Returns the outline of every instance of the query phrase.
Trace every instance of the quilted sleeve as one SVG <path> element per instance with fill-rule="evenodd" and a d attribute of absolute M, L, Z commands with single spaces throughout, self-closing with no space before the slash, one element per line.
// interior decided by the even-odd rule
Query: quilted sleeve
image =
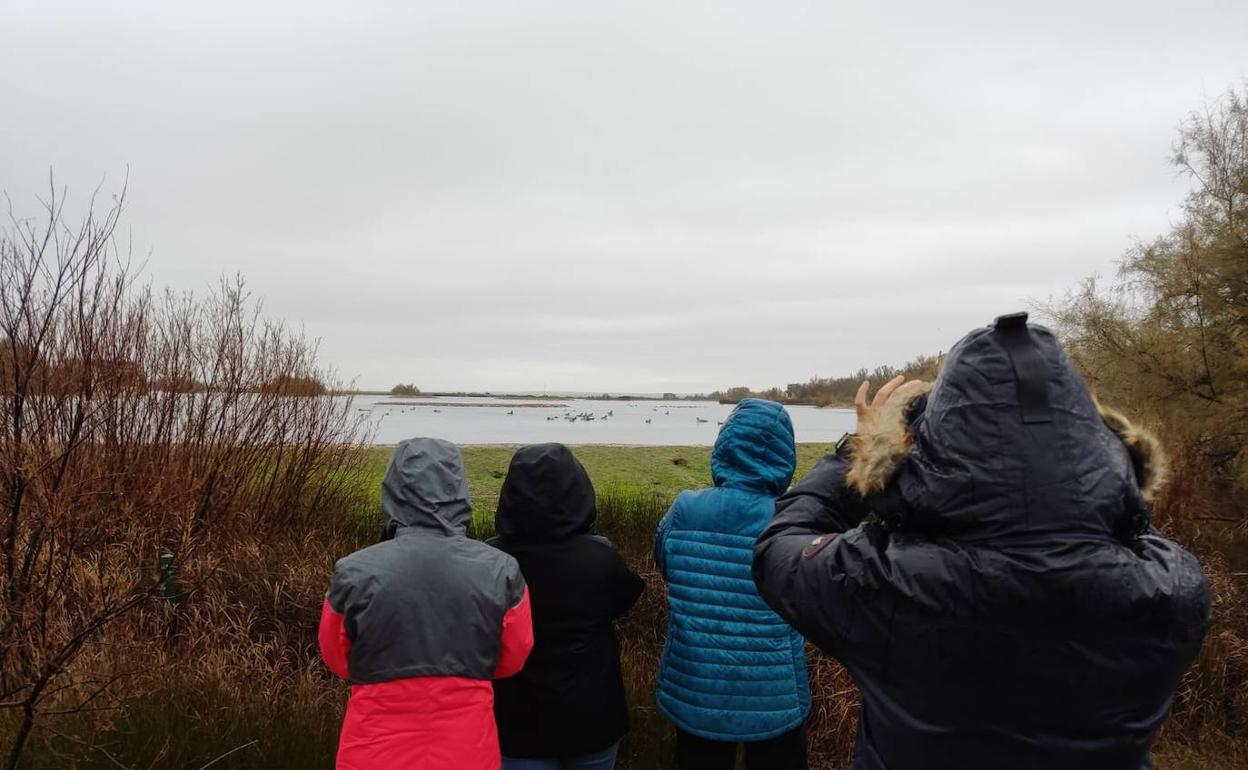
<path fill-rule="evenodd" d="M 837 656 L 862 643 L 875 631 L 864 616 L 874 614 L 874 608 L 863 598 L 879 593 L 860 590 L 860 584 L 881 572 L 883 557 L 869 533 L 855 528 L 868 510 L 860 497 L 843 482 L 850 458 L 829 454 L 805 478 L 777 500 L 775 518 L 764 530 L 755 545 L 752 569 L 753 578 L 761 596 L 774 611 L 826 651 Z"/>

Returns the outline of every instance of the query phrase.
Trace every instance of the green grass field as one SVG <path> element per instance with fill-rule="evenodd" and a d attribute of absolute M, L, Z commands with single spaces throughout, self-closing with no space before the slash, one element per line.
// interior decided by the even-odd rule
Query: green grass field
<path fill-rule="evenodd" d="M 668 504 L 681 490 L 698 488 L 711 485 L 710 446 L 673 446 L 651 447 L 588 445 L 572 447 L 574 453 L 586 468 L 604 508 L 611 510 L 617 508 L 609 503 L 620 498 L 653 497 Z M 474 513 L 473 533 L 478 536 L 487 536 L 493 532 L 493 518 L 504 477 L 517 446 L 476 445 L 462 447 Z M 376 495 L 392 450 L 387 446 L 371 450 L 364 479 Z M 830 444 L 799 444 L 796 481 L 821 457 L 833 448 Z M 608 527 L 613 523 L 604 516 L 599 520 Z"/>

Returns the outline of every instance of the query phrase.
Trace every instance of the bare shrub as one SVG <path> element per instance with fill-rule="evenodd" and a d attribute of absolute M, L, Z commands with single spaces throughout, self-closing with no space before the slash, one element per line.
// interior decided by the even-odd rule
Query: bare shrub
<path fill-rule="evenodd" d="M 63 198 L 53 191 L 38 222 L 11 217 L 0 237 L 0 737 L 6 742 L 6 767 L 14 769 L 36 730 L 55 731 L 57 719 L 113 707 L 129 680 L 147 673 L 178 633 L 171 600 L 194 608 L 197 595 L 246 546 L 325 528 L 324 516 L 341 514 L 338 499 L 353 493 L 351 474 L 360 444 L 360 430 L 346 400 L 331 398 L 323 386 L 332 376 L 316 366 L 315 347 L 299 334 L 262 317 L 239 280 L 225 282 L 209 297 L 160 293 L 140 284 L 114 240 L 125 194 L 72 229 L 64 219 Z"/>

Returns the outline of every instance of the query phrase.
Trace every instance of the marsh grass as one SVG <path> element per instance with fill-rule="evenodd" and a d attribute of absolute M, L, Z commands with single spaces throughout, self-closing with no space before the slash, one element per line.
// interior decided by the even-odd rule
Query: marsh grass
<path fill-rule="evenodd" d="M 176 612 L 157 606 L 141 628 L 162 627 L 156 620 L 177 620 L 173 633 L 134 663 L 148 672 L 125 697 L 113 700 L 106 711 L 67 717 L 42 734 L 22 767 L 42 769 L 96 768 L 276 770 L 331 767 L 348 689 L 322 669 L 317 655 L 315 632 L 325 582 L 335 558 L 376 540 L 380 530 L 376 485 L 389 452 L 371 450 L 360 474 L 353 477 L 355 503 L 289 535 L 237 547 L 222 555 L 212 578 Z M 598 489 L 599 532 L 611 539 L 648 587 L 618 628 L 632 728 L 621 749 L 620 770 L 663 770 L 674 767 L 674 732 L 655 706 L 655 679 L 667 625 L 666 593 L 651 556 L 654 529 L 679 489 L 702 486 L 710 479 L 707 448 L 610 448 L 576 448 Z M 1180 693 L 1174 714 L 1159 739 L 1157 758 L 1160 770 L 1229 770 L 1246 766 L 1242 742 L 1245 695 L 1241 674 L 1247 652 L 1237 630 L 1248 611 L 1234 578 L 1213 563 L 1219 624 Z M 848 767 L 857 719 L 858 693 L 842 666 L 811 648 L 808 655 L 814 704 L 809 726 L 812 769 L 841 770 Z M 501 482 L 492 472 L 505 467 L 511 448 L 467 447 L 465 455 L 477 510 L 473 528 L 478 537 L 493 534 L 493 508 Z M 121 656 L 136 648 L 137 632 L 112 637 Z M 802 472 L 827 448 L 802 447 Z M 673 457 L 684 457 L 686 465 L 672 464 Z"/>
<path fill-rule="evenodd" d="M 629 557 L 635 568 L 646 566 L 653 567 L 652 560 L 644 565 L 637 563 L 652 558 L 650 553 L 658 523 L 671 505 L 673 497 L 648 489 L 625 487 L 614 487 L 599 491 L 597 496 L 598 516 L 598 532 L 611 540 Z"/>

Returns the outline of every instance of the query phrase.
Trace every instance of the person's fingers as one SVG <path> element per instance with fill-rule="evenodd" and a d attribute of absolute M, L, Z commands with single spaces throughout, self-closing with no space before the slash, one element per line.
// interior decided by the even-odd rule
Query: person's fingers
<path fill-rule="evenodd" d="M 925 381 L 917 380 L 910 380 L 893 391 L 889 399 L 889 403 L 896 402 L 906 403 L 924 391 L 928 385 Z"/>
<path fill-rule="evenodd" d="M 906 381 L 903 375 L 898 375 L 880 388 L 873 401 L 873 406 L 880 406 L 886 403 L 893 392 Z"/>
<path fill-rule="evenodd" d="M 859 416 L 863 416 L 867 410 L 867 397 L 870 387 L 870 380 L 864 380 L 860 386 L 854 399 L 854 406 Z"/>

